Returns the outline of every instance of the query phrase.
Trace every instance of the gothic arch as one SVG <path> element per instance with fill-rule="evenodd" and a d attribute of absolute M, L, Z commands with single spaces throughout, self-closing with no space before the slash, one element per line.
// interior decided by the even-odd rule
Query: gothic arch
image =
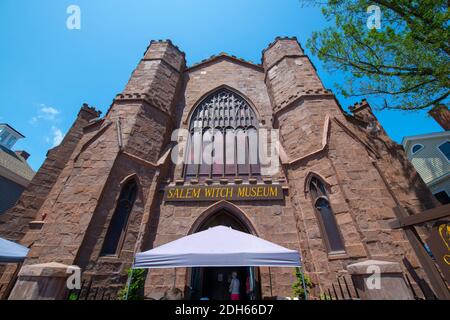
<path fill-rule="evenodd" d="M 345 252 L 345 246 L 341 231 L 333 210 L 329 197 L 330 191 L 330 187 L 321 176 L 315 173 L 310 173 L 305 180 L 307 182 L 306 187 L 310 197 L 321 233 L 325 248 L 329 254 L 341 253 Z"/>
<path fill-rule="evenodd" d="M 132 214 L 136 201 L 139 197 L 140 187 L 137 178 L 131 175 L 129 177 L 124 179 L 120 184 L 120 192 L 118 193 L 118 197 L 115 202 L 114 210 L 108 224 L 105 236 L 103 240 L 101 251 L 101 256 L 116 256 L 120 255 L 125 239 L 128 226 L 130 222 L 130 215 Z"/>
<path fill-rule="evenodd" d="M 310 171 L 306 176 L 304 182 L 304 189 L 305 197 L 309 192 L 309 186 L 312 178 L 315 177 L 323 182 L 328 191 L 331 191 L 331 184 L 320 174 L 316 172 L 312 171 Z"/>
<path fill-rule="evenodd" d="M 216 87 L 210 90 L 201 96 L 196 102 L 190 110 L 184 122 L 189 127 L 191 120 L 192 116 L 197 108 L 210 96 L 217 92 L 224 90 L 228 91 L 235 94 L 243 99 L 250 107 L 255 114 L 257 119 L 259 123 L 262 118 L 260 113 L 258 109 L 251 100 L 245 94 L 238 90 L 225 84 Z"/>
<path fill-rule="evenodd" d="M 201 179 L 217 177 L 234 176 L 248 177 L 253 176 L 260 176 L 261 172 L 258 153 L 259 144 L 258 139 L 259 118 L 254 109 L 244 97 L 227 87 L 222 86 L 207 95 L 196 106 L 191 113 L 188 126 L 189 134 L 187 141 L 184 163 L 183 176 L 191 178 Z"/>
<path fill-rule="evenodd" d="M 137 174 L 136 173 L 132 173 L 126 176 L 121 180 L 119 184 L 120 188 L 121 188 L 127 183 L 131 180 L 135 180 L 135 182 L 137 185 L 139 190 L 141 190 L 141 185 L 140 180 Z"/>
<path fill-rule="evenodd" d="M 245 292 L 245 284 L 249 278 L 253 286 L 253 295 L 255 299 L 261 299 L 261 280 L 259 267 L 242 267 L 195 267 L 186 269 L 186 281 L 188 290 L 184 294 L 188 294 L 190 299 L 198 299 L 205 296 L 219 299 L 224 299 L 224 289 L 222 285 L 217 285 L 213 279 L 216 279 L 219 274 L 225 275 L 226 280 L 226 274 L 231 274 L 231 271 L 237 272 L 240 277 L 241 287 L 241 292 Z M 189 231 L 189 234 L 191 234 L 205 230 L 209 227 L 220 225 L 228 225 L 240 231 L 248 233 L 257 236 L 258 233 L 245 213 L 237 206 L 227 201 L 222 200 L 205 209 L 196 220 Z"/>
<path fill-rule="evenodd" d="M 192 234 L 198 232 L 204 224 L 218 213 L 222 211 L 225 211 L 231 216 L 238 221 L 247 229 L 248 233 L 253 235 L 258 236 L 258 232 L 246 214 L 240 208 L 233 204 L 225 200 L 221 200 L 204 210 L 192 225 L 188 233 L 188 234 Z"/>

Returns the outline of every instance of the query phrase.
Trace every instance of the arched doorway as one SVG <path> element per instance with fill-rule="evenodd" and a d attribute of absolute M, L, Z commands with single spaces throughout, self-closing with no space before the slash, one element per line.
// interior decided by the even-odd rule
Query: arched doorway
<path fill-rule="evenodd" d="M 230 300 L 229 286 L 233 272 L 236 272 L 240 283 L 240 300 L 257 300 L 261 299 L 260 276 L 258 267 L 247 267 L 237 266 L 235 267 L 207 267 L 191 268 L 189 275 L 190 285 L 190 299 L 197 300 L 203 298 L 207 298 L 210 300 Z M 252 233 L 250 229 L 245 222 L 240 219 L 228 210 L 224 208 L 217 210 L 200 223 L 195 232 L 199 232 L 218 225 L 227 226 L 239 231 L 248 233 Z"/>

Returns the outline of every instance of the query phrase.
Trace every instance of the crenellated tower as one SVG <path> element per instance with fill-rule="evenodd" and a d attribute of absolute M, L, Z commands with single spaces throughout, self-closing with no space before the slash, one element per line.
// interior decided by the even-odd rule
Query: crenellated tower
<path fill-rule="evenodd" d="M 325 89 L 312 63 L 301 47 L 296 38 L 278 38 L 263 51 L 263 65 L 265 73 L 265 80 L 272 102 L 274 127 L 279 128 L 281 141 L 289 158 L 294 159 L 307 154 L 321 147 L 321 138 L 326 114 L 339 114 L 339 108 L 335 103 L 333 94 Z M 297 143 L 303 137 L 308 137 L 308 143 Z"/>

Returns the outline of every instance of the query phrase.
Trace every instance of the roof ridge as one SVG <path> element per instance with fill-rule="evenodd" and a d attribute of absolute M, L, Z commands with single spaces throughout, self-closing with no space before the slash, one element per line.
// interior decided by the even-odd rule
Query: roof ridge
<path fill-rule="evenodd" d="M 212 55 L 208 58 L 206 58 L 187 67 L 187 69 L 190 69 L 212 61 L 215 59 L 221 58 L 222 57 L 231 59 L 240 62 L 252 65 L 259 68 L 262 68 L 262 64 L 259 64 L 252 61 L 237 57 L 237 56 L 229 54 L 225 52 L 220 52 L 220 53 Z"/>

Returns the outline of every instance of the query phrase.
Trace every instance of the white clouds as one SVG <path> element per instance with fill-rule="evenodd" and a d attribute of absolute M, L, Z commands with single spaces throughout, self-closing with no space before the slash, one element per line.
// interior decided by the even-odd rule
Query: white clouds
<path fill-rule="evenodd" d="M 52 126 L 52 130 L 53 138 L 52 136 L 53 142 L 53 146 L 51 147 L 55 147 L 59 145 L 62 141 L 64 137 L 64 136 L 61 130 L 58 128 L 54 126 Z"/>
<path fill-rule="evenodd" d="M 44 106 L 41 107 L 40 112 L 41 112 L 43 116 L 52 117 L 54 117 L 60 113 L 58 110 L 52 107 L 48 107 L 44 105 Z"/>
<path fill-rule="evenodd" d="M 60 113 L 60 111 L 50 106 L 46 106 L 45 104 L 41 104 L 38 111 L 37 115 L 33 116 L 29 121 L 30 124 L 35 124 L 40 120 L 44 120 L 52 122 L 54 122 L 59 121 L 58 116 Z"/>
<path fill-rule="evenodd" d="M 48 145 L 51 145 L 52 148 L 57 146 L 63 141 L 64 135 L 60 128 L 61 120 L 61 111 L 56 108 L 44 104 L 40 104 L 37 110 L 33 116 L 32 114 L 29 123 L 35 128 L 36 132 L 44 132 L 46 133 L 43 138 Z"/>

